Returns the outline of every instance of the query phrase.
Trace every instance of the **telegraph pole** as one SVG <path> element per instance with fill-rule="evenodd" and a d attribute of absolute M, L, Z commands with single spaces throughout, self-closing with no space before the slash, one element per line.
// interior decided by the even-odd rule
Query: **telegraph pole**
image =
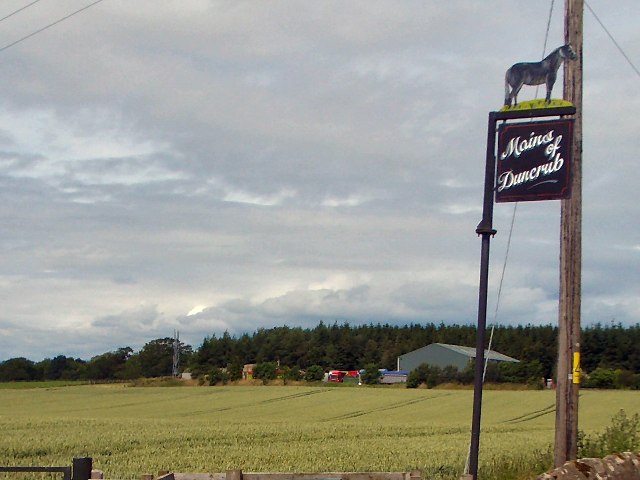
<path fill-rule="evenodd" d="M 583 51 L 583 0 L 565 0 L 565 43 L 571 44 L 577 55 L 577 60 L 564 63 L 564 83 L 563 98 L 573 103 L 576 108 L 572 149 L 571 182 L 571 197 L 561 201 L 559 315 L 559 327 L 556 406 L 556 424 L 554 462 L 557 467 L 569 460 L 577 459 L 578 403 L 580 364 L 580 338 L 582 230 L 582 91 Z"/>

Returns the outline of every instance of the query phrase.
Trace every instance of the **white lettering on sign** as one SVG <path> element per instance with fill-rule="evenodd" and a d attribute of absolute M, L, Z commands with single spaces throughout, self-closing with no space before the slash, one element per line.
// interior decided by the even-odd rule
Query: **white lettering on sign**
<path fill-rule="evenodd" d="M 532 150 L 539 146 L 548 144 L 552 142 L 554 138 L 552 129 L 544 135 L 535 135 L 535 132 L 531 132 L 529 139 L 525 139 L 521 140 L 521 137 L 516 137 L 511 139 L 508 144 L 505 151 L 501 154 L 500 159 L 504 160 L 513 154 L 516 158 L 520 156 L 522 152 Z M 558 139 L 562 138 L 561 134 Z"/>
<path fill-rule="evenodd" d="M 549 161 L 542 165 L 537 166 L 529 170 L 516 173 L 511 170 L 503 172 L 498 178 L 497 183 L 498 183 L 497 190 L 500 192 L 521 184 L 532 182 L 559 171 L 564 166 L 564 160 L 558 151 L 562 140 L 562 135 L 553 136 L 555 131 L 551 130 L 543 135 L 535 135 L 533 131 L 528 139 L 519 137 L 512 138 L 507 145 L 505 151 L 501 153 L 500 160 L 504 160 L 511 156 L 519 158 L 522 153 L 533 150 L 540 147 L 544 147 L 544 153 L 547 157 Z"/>

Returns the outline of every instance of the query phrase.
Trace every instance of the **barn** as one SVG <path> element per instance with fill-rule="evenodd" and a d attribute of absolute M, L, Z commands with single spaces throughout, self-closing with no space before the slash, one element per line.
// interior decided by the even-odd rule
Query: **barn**
<path fill-rule="evenodd" d="M 463 370 L 475 356 L 476 352 L 476 348 L 439 343 L 435 343 L 405 354 L 398 357 L 398 370 L 409 371 L 413 370 L 423 363 L 443 368 L 449 366 L 453 366 L 458 368 L 458 370 Z M 489 361 L 504 362 L 519 362 L 519 360 L 513 358 L 494 351 L 489 351 L 485 350 L 485 356 Z"/>

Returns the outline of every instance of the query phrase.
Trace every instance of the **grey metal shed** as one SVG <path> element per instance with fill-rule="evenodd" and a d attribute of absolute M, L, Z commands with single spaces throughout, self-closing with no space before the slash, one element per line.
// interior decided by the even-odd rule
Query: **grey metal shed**
<path fill-rule="evenodd" d="M 429 345 L 405 354 L 398 357 L 398 370 L 411 371 L 424 363 L 440 367 L 453 366 L 462 371 L 468 364 L 470 360 L 475 358 L 476 353 L 475 348 L 471 347 L 437 343 Z M 485 350 L 485 357 L 491 361 L 504 362 L 519 362 L 519 360 L 513 358 L 494 351 Z"/>

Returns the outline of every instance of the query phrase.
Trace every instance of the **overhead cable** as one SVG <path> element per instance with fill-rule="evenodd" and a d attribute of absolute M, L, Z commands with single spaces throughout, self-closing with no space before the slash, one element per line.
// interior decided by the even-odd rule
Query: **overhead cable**
<path fill-rule="evenodd" d="M 589 4 L 585 0 L 584 4 L 595 18 L 600 25 L 623 56 L 635 72 L 640 78 L 640 71 L 634 64 L 608 30 L 595 12 Z"/>
<path fill-rule="evenodd" d="M 32 2 L 23 7 L 20 8 L 2 18 L 0 18 L 0 22 L 1 22 L 24 10 L 33 5 L 36 3 L 37 3 L 41 0 L 36 0 Z"/>
<path fill-rule="evenodd" d="M 104 0 L 96 0 L 96 1 L 86 6 L 75 11 L 70 14 L 35 31 L 7 45 L 1 48 L 0 47 L 0 52 L 1 52 L 27 39 L 32 37 L 53 26 L 60 23 L 81 12 L 103 1 Z"/>

